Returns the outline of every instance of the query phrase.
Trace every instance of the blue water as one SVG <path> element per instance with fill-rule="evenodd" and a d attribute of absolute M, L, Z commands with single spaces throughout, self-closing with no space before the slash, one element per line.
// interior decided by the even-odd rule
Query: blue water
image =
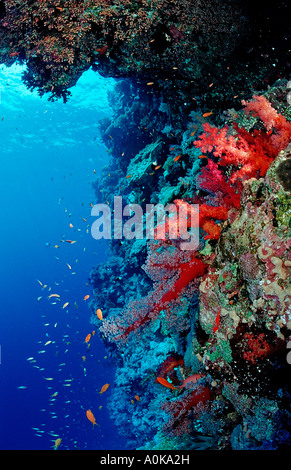
<path fill-rule="evenodd" d="M 52 102 L 27 90 L 21 82 L 22 67 L 15 65 L 9 68 L 0 67 L 1 102 L 0 107 L 0 197 L 1 209 L 0 258 L 1 262 L 0 279 L 1 306 L 0 311 L 0 337 L 1 353 L 0 376 L 0 449 L 51 449 L 58 437 L 62 439 L 61 449 L 124 449 L 125 442 L 117 433 L 106 408 L 110 388 L 102 396 L 98 393 L 104 383 L 113 383 L 114 367 L 97 335 L 92 336 L 89 349 L 84 340 L 87 334 L 92 332 L 90 321 L 89 300 L 84 302 L 84 295 L 93 295 L 87 280 L 92 267 L 106 259 L 106 242 L 93 240 L 90 233 L 90 204 L 94 202 L 93 182 L 108 159 L 108 154 L 100 138 L 98 127 L 98 120 L 112 116 L 106 93 L 116 85 L 113 79 L 104 79 L 93 71 L 87 71 L 71 90 L 72 96 L 68 103 Z M 86 409 L 91 409 L 99 426 L 93 428 L 86 416 Z M 67 243 L 66 239 L 77 240 L 74 244 Z M 47 298 L 56 292 L 60 297 Z M 62 308 L 67 301 L 68 307 Z"/>

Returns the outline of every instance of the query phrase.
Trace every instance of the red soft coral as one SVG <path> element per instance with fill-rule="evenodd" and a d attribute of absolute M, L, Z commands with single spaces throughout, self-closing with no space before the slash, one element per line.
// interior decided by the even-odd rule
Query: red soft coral
<path fill-rule="evenodd" d="M 197 186 L 198 188 L 211 193 L 213 196 L 212 204 L 223 204 L 226 209 L 233 207 L 240 208 L 240 191 L 236 190 L 236 188 L 232 186 L 227 182 L 226 178 L 220 169 L 217 163 L 210 159 L 208 159 L 208 163 L 202 170 L 200 174 L 197 178 Z"/>
<path fill-rule="evenodd" d="M 208 235 L 204 236 L 204 240 L 211 239 L 217 240 L 220 235 L 220 229 L 215 221 L 220 220 L 218 221 L 223 221 L 227 219 L 227 208 L 220 206 L 217 207 L 209 206 L 206 204 L 202 204 L 199 208 L 199 220 L 200 226 Z"/>
<path fill-rule="evenodd" d="M 247 344 L 245 345 L 246 349 L 243 353 L 243 357 L 246 361 L 250 361 L 252 364 L 256 364 L 258 359 L 265 359 L 271 351 L 272 349 L 268 344 L 265 337 L 264 333 L 259 334 L 258 336 L 254 336 L 254 334 L 250 333 L 245 333 L 243 337 L 243 342 Z"/>
<path fill-rule="evenodd" d="M 243 185 L 243 181 L 250 178 L 264 177 L 271 163 L 281 150 L 285 149 L 291 139 L 291 123 L 275 110 L 264 96 L 253 96 L 253 100 L 249 102 L 242 102 L 245 106 L 245 113 L 259 118 L 263 125 L 262 129 L 249 132 L 243 128 L 233 124 L 233 134 L 229 134 L 227 126 L 219 129 L 207 123 L 203 125 L 204 132 L 194 144 L 204 152 L 212 152 L 214 157 L 218 159 L 217 163 L 210 160 L 198 178 L 198 184 L 200 188 L 214 193 L 221 192 L 224 197 L 225 207 L 239 207 L 239 200 Z M 227 178 L 222 172 L 223 167 L 227 169 Z"/>

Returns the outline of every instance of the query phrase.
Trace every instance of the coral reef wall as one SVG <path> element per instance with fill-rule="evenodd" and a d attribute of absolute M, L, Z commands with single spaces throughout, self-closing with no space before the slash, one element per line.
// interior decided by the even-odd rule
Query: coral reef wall
<path fill-rule="evenodd" d="M 113 205 L 113 195 L 121 194 L 126 202 L 138 202 L 143 208 L 143 202 L 162 203 L 188 201 L 198 203 L 200 208 L 200 244 L 195 252 L 181 252 L 178 243 L 168 240 L 109 240 L 112 256 L 109 262 L 99 266 L 90 274 L 96 300 L 92 305 L 92 321 L 97 327 L 118 365 L 115 388 L 110 400 L 111 413 L 121 433 L 128 437 L 129 447 L 153 449 L 275 449 L 288 447 L 290 443 L 290 396 L 286 344 L 290 335 L 290 264 L 290 143 L 291 139 L 290 109 L 287 100 L 287 80 L 280 80 L 267 92 L 244 103 L 240 110 L 231 110 L 221 115 L 221 127 L 216 127 L 198 113 L 190 112 L 187 122 L 172 124 L 168 107 L 150 95 L 145 98 L 129 92 L 134 85 L 122 82 L 117 88 L 114 100 L 116 116 L 113 122 L 101 124 L 104 139 L 112 149 L 114 157 L 96 186 L 96 199 Z M 131 126 L 134 121 L 137 129 L 135 155 L 131 155 Z M 94 310 L 102 304 L 105 314 L 101 326 Z M 156 126 L 150 126 L 154 114 Z M 132 399 L 137 394 L 140 400 Z"/>

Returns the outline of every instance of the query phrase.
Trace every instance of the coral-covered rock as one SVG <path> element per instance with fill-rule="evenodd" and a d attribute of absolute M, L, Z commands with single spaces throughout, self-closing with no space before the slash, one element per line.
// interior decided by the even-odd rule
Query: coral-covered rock
<path fill-rule="evenodd" d="M 279 179 L 278 168 L 290 158 L 290 147 L 283 151 L 270 167 L 264 180 L 251 179 L 245 183 L 241 202 L 242 208 L 237 214 L 231 225 L 227 226 L 222 233 L 216 252 L 215 264 L 200 285 L 200 323 L 207 333 L 211 333 L 218 311 L 221 307 L 220 322 L 216 337 L 230 339 L 236 332 L 238 325 L 243 324 L 250 326 L 258 323 L 268 330 L 275 332 L 280 339 L 287 337 L 285 328 L 291 319 L 290 303 L 291 299 L 290 269 L 291 263 L 291 245 L 289 221 L 291 216 L 291 193 L 285 190 Z"/>

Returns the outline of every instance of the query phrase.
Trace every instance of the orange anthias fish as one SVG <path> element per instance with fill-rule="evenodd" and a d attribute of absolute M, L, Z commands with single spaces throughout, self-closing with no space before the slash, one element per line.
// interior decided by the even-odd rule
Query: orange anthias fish
<path fill-rule="evenodd" d="M 85 295 L 84 297 L 84 301 L 88 300 L 90 296 L 91 295 Z"/>
<path fill-rule="evenodd" d="M 177 390 L 177 389 L 173 384 L 169 382 L 165 379 L 161 377 L 157 377 L 157 382 L 164 386 L 173 390 Z"/>
<path fill-rule="evenodd" d="M 207 112 L 202 115 L 204 118 L 207 117 L 211 116 L 213 114 L 212 110 L 211 112 Z"/>
<path fill-rule="evenodd" d="M 178 161 L 180 159 L 181 155 L 179 155 L 174 158 L 174 162 Z"/>
<path fill-rule="evenodd" d="M 182 385 L 177 388 L 183 388 L 192 381 L 195 385 L 195 383 L 202 378 L 205 377 L 205 374 L 195 374 L 190 376 L 184 380 L 183 381 Z"/>
<path fill-rule="evenodd" d="M 93 428 L 95 424 L 96 425 L 97 425 L 94 415 L 91 410 L 88 409 L 86 412 L 86 416 L 89 421 L 93 424 Z"/>
<path fill-rule="evenodd" d="M 137 395 L 135 395 L 135 399 L 138 401 L 140 401 L 140 397 Z"/>
<path fill-rule="evenodd" d="M 109 388 L 110 384 L 108 383 L 107 383 L 103 385 L 100 392 L 99 392 L 101 395 Z"/>
<path fill-rule="evenodd" d="M 99 320 L 102 320 L 103 319 L 103 315 L 101 310 L 99 307 L 96 312 L 96 314 Z"/>
<path fill-rule="evenodd" d="M 91 334 L 90 333 L 86 336 L 85 341 L 87 344 L 89 342 L 91 338 Z"/>

